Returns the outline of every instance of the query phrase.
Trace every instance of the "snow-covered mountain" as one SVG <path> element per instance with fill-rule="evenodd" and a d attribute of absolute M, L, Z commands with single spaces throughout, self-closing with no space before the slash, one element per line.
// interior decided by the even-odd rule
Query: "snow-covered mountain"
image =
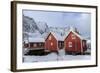
<path fill-rule="evenodd" d="M 31 17 L 25 16 L 23 14 L 23 31 L 26 32 L 35 32 L 38 28 L 35 21 L 33 20 L 35 19 L 29 18 Z"/>
<path fill-rule="evenodd" d="M 30 17 L 26 16 L 23 15 L 23 36 L 24 38 L 31 37 L 33 36 L 34 37 L 42 35 L 44 33 L 48 31 L 48 27 L 47 24 L 45 22 L 36 22 L 33 18 L 30 18 Z M 36 35 L 35 34 L 36 34 Z M 35 36 L 34 35 L 35 35 Z"/>
<path fill-rule="evenodd" d="M 38 29 L 41 34 L 42 34 L 49 31 L 49 30 L 48 26 L 46 22 L 42 22 L 40 21 L 35 23 L 37 23 L 37 25 Z"/>
<path fill-rule="evenodd" d="M 59 34 L 63 36 L 65 33 L 66 31 L 67 33 L 68 29 L 67 27 L 63 28 L 59 27 L 48 27 L 47 23 L 45 22 L 40 21 L 36 22 L 34 19 L 27 16 L 24 16 L 23 14 L 23 33 L 24 37 L 33 37 L 31 36 L 35 37 L 37 37 L 32 35 L 37 34 L 39 34 L 36 36 L 41 36 L 39 35 L 44 36 L 47 34 L 47 33 L 51 31 Z M 31 33 L 31 34 L 30 35 L 30 33 Z"/>
<path fill-rule="evenodd" d="M 58 34 L 62 36 L 64 36 L 67 31 L 68 33 L 69 28 L 67 27 L 50 27 L 49 30 Z"/>
<path fill-rule="evenodd" d="M 36 19 L 26 16 L 23 15 L 23 38 L 24 36 L 23 40 L 24 38 L 35 37 L 41 37 L 45 38 L 48 34 L 50 31 L 58 34 L 62 36 L 63 36 L 72 28 L 70 27 L 49 27 L 47 23 L 42 21 L 38 21 L 38 22 L 34 20 Z M 78 28 L 73 28 L 78 34 L 80 32 L 76 29 Z"/>

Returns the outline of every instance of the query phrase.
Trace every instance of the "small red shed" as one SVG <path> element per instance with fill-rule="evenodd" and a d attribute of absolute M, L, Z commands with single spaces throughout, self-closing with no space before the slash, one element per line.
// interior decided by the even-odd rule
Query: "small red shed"
<path fill-rule="evenodd" d="M 62 36 L 56 33 L 53 32 L 50 32 L 46 38 L 45 40 L 45 50 L 46 52 L 48 51 L 48 52 L 58 52 L 59 49 L 61 49 L 59 47 L 62 47 L 63 46 L 63 41 L 65 41 L 63 40 L 63 37 L 61 37 Z M 61 44 L 59 45 L 59 44 Z M 60 46 L 61 45 L 61 46 Z"/>
<path fill-rule="evenodd" d="M 64 41 L 64 46 L 66 54 L 67 53 L 71 53 L 78 54 L 78 53 L 83 54 L 86 49 L 87 51 L 86 41 L 80 34 L 72 30 L 70 30 L 67 35 Z"/>

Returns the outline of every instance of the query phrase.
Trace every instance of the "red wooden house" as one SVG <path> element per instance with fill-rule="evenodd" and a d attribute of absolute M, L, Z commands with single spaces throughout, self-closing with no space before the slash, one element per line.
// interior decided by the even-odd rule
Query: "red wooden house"
<path fill-rule="evenodd" d="M 33 37 L 28 38 L 26 43 L 25 41 L 23 47 L 24 45 L 24 49 L 28 50 L 25 52 L 24 50 L 24 54 L 27 55 L 44 55 L 45 54 L 44 51 L 45 46 L 45 42 L 44 38 L 40 37 L 36 36 L 38 37 L 33 38 Z"/>
<path fill-rule="evenodd" d="M 79 54 L 77 53 L 83 54 L 84 52 L 87 48 L 86 44 L 86 40 L 77 32 L 73 31 L 75 30 L 70 30 L 67 35 L 64 41 L 64 48 L 66 53 L 68 53 Z"/>
<path fill-rule="evenodd" d="M 28 43 L 24 43 L 24 48 L 28 48 L 30 50 L 40 50 L 45 48 L 45 43 L 43 42 L 45 42 L 44 38 L 38 37 L 34 37 L 36 38 L 30 38 L 28 39 Z"/>
<path fill-rule="evenodd" d="M 62 38 L 59 34 L 52 32 L 50 32 L 46 38 L 45 41 L 45 51 L 48 52 L 58 52 L 58 50 L 64 47 L 64 41 L 63 36 Z"/>
<path fill-rule="evenodd" d="M 50 32 L 47 36 L 46 38 L 38 37 L 33 38 L 33 37 L 28 38 L 28 40 L 26 44 L 24 41 L 24 48 L 28 48 L 30 50 L 41 50 L 47 52 L 57 52 L 61 49 L 65 49 L 65 52 L 68 53 L 74 53 L 75 54 L 80 53 L 80 54 L 84 53 L 85 50 L 87 50 L 87 45 L 86 40 L 78 33 L 79 32 L 72 29 L 70 29 L 67 33 L 66 31 L 66 36 L 65 37 L 60 35 L 60 34 L 54 32 Z"/>

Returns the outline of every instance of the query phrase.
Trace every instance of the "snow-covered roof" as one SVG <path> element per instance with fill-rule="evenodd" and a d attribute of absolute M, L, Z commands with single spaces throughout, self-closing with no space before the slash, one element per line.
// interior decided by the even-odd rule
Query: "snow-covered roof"
<path fill-rule="evenodd" d="M 74 31 L 71 31 L 76 35 L 81 39 L 84 40 L 86 39 Z"/>
<path fill-rule="evenodd" d="M 52 33 L 57 40 L 60 41 L 64 41 L 64 37 L 57 33 L 52 32 Z"/>
<path fill-rule="evenodd" d="M 30 37 L 42 36 L 41 35 L 38 31 L 33 32 L 35 33 L 29 32 L 24 32 L 24 34 L 26 34 Z"/>
<path fill-rule="evenodd" d="M 24 43 L 27 44 L 28 42 L 28 40 L 26 39 L 24 39 Z"/>
<path fill-rule="evenodd" d="M 64 37 L 66 38 L 69 34 L 71 32 L 72 32 L 82 40 L 85 40 L 85 38 L 81 36 L 81 35 L 77 33 L 71 28 L 66 34 Z"/>
<path fill-rule="evenodd" d="M 50 31 L 48 35 L 51 33 L 57 40 L 58 41 L 64 41 L 64 36 L 62 36 L 58 33 L 51 31 Z M 46 39 L 48 37 L 47 35 Z"/>
<path fill-rule="evenodd" d="M 31 42 L 45 42 L 44 38 L 40 37 L 33 37 L 28 39 L 30 43 Z"/>

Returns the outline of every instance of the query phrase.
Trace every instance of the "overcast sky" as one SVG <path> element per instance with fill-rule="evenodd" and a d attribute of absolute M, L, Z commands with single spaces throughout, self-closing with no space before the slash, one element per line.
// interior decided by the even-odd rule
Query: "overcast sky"
<path fill-rule="evenodd" d="M 91 14 L 89 13 L 75 12 L 59 12 L 45 11 L 41 11 L 27 10 L 23 10 L 23 13 L 24 15 L 32 18 L 37 22 L 37 21 L 46 22 L 49 27 L 55 27 L 53 26 L 58 27 L 66 27 L 71 26 L 75 27 L 79 30 L 82 35 L 86 36 L 90 36 L 91 30 Z"/>

